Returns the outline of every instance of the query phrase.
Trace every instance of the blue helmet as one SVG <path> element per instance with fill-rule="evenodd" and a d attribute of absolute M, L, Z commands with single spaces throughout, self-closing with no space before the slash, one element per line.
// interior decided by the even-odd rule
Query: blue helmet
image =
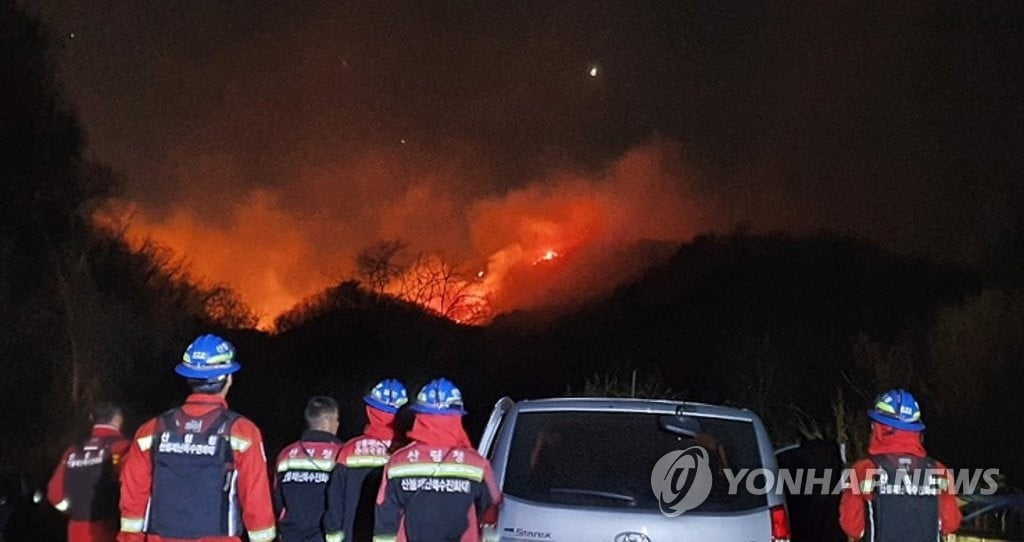
<path fill-rule="evenodd" d="M 921 420 L 921 413 L 918 403 L 911 393 L 901 389 L 894 389 L 877 396 L 874 408 L 866 413 L 874 421 L 898 429 L 917 432 L 923 431 L 925 427 Z"/>
<path fill-rule="evenodd" d="M 443 377 L 430 382 L 420 390 L 415 403 L 411 408 L 414 412 L 425 414 L 458 415 L 465 414 L 461 391 L 451 382 Z"/>
<path fill-rule="evenodd" d="M 179 375 L 190 379 L 209 380 L 217 380 L 240 369 L 240 364 L 235 361 L 235 349 L 231 343 L 218 336 L 210 334 L 198 336 L 187 348 L 183 356 L 183 361 L 175 367 L 175 372 Z"/>
<path fill-rule="evenodd" d="M 364 403 L 378 410 L 390 413 L 396 413 L 400 407 L 408 402 L 407 392 L 405 386 L 398 379 L 386 379 L 379 382 L 364 398 Z"/>

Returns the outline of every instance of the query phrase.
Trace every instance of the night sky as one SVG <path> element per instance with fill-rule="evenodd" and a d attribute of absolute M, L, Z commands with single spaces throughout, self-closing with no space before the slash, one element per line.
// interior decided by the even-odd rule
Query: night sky
<path fill-rule="evenodd" d="M 58 43 L 67 91 L 80 112 L 94 155 L 119 169 L 142 230 L 188 252 L 207 239 L 263 239 L 274 237 L 247 224 L 268 221 L 296 234 L 278 245 L 309 245 L 281 257 L 312 261 L 312 278 L 285 269 L 274 281 L 302 283 L 333 278 L 360 243 L 391 237 L 410 238 L 415 244 L 483 259 L 512 241 L 481 242 L 480 207 L 557 198 L 568 176 L 584 183 L 569 194 L 604 190 L 608 197 L 630 200 L 615 171 L 634 151 L 658 162 L 658 187 L 686 200 L 695 219 L 657 238 L 680 237 L 749 221 L 756 229 L 827 230 L 856 233 L 897 249 L 976 260 L 1017 225 L 1023 157 L 1024 5 L 1016 1 L 952 5 L 935 2 L 442 2 L 123 2 L 73 0 L 24 3 L 48 22 Z M 175 241 L 188 217 L 201 217 L 205 230 Z"/>

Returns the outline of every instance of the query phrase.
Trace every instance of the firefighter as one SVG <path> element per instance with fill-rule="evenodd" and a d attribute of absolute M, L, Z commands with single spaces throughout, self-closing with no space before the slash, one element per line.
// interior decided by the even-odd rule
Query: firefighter
<path fill-rule="evenodd" d="M 244 523 L 250 542 L 269 542 L 277 536 L 261 432 L 252 421 L 229 410 L 225 399 L 233 383 L 233 374 L 241 368 L 235 360 L 235 349 L 230 343 L 214 335 L 201 335 L 189 346 L 175 372 L 186 379 L 192 392 L 183 405 L 147 422 L 137 432 L 124 462 L 122 473 L 120 542 L 171 541 L 240 542 Z"/>
<path fill-rule="evenodd" d="M 389 459 L 395 431 L 395 417 L 399 409 L 408 402 L 407 390 L 399 380 L 385 379 L 377 384 L 363 399 L 368 422 L 362 434 L 346 442 L 338 457 L 340 476 L 332 478 L 328 492 L 329 511 L 325 517 L 325 527 L 328 533 L 327 542 L 338 542 L 342 540 L 369 540 L 373 534 L 374 510 L 376 496 L 379 489 L 382 469 Z"/>
<path fill-rule="evenodd" d="M 442 378 L 425 385 L 411 409 L 417 414 L 409 436 L 413 443 L 394 452 L 385 467 L 377 502 L 374 542 L 407 541 L 411 542 L 444 541 L 479 542 L 481 519 L 498 504 L 501 495 L 495 483 L 490 464 L 473 449 L 462 425 L 463 405 L 461 393 L 453 383 Z"/>
<path fill-rule="evenodd" d="M 130 442 L 122 436 L 123 413 L 120 407 L 111 403 L 98 403 L 90 416 L 93 424 L 89 438 L 69 448 L 63 455 L 48 484 L 47 498 L 56 509 L 68 515 L 68 542 L 113 542 L 117 535 L 119 485 L 118 477 L 121 461 L 128 449 Z"/>
<path fill-rule="evenodd" d="M 869 456 L 854 464 L 849 486 L 843 491 L 840 502 L 840 525 L 851 540 L 868 540 L 876 542 L 933 542 L 957 530 L 961 521 L 961 513 L 950 484 L 951 476 L 944 465 L 928 456 L 923 446 L 922 435 L 924 428 L 918 403 L 910 393 L 898 388 L 877 396 L 874 408 L 866 413 L 871 420 L 872 435 L 868 450 Z"/>
<path fill-rule="evenodd" d="M 308 401 L 304 412 L 307 428 L 298 441 L 284 448 L 277 458 L 273 497 L 282 542 L 325 542 L 324 516 L 327 508 L 326 489 L 330 480 L 338 476 L 338 455 L 343 443 L 336 435 L 339 427 L 339 410 L 337 402 L 330 397 L 316 396 Z"/>

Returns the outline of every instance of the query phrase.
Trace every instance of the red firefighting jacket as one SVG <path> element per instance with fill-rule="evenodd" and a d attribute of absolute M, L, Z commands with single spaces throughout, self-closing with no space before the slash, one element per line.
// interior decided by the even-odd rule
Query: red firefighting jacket
<path fill-rule="evenodd" d="M 418 414 L 413 429 L 409 434 L 414 442 L 394 453 L 385 467 L 377 502 L 374 542 L 415 542 L 435 540 L 459 540 L 463 542 L 479 542 L 481 538 L 480 524 L 483 517 L 499 504 L 501 497 L 489 462 L 473 449 L 462 427 L 460 416 Z"/>
<path fill-rule="evenodd" d="M 68 542 L 114 542 L 117 532 L 117 515 L 108 518 L 96 518 L 92 520 L 82 520 L 70 519 L 68 523 Z M 61 512 L 70 514 L 77 505 L 69 499 L 66 485 L 67 464 L 70 455 L 75 452 L 78 446 L 71 446 L 63 455 L 48 484 L 47 493 L 48 501 Z M 102 442 L 109 447 L 111 465 L 115 479 L 119 474 L 123 459 L 129 447 L 130 443 L 118 430 L 109 425 L 97 424 L 92 427 L 91 438 Z M 90 511 L 75 510 L 75 516 L 91 516 Z"/>
<path fill-rule="evenodd" d="M 238 500 L 242 509 L 242 520 L 252 542 L 269 542 L 276 538 L 275 518 L 272 507 L 266 459 L 261 433 L 255 424 L 246 418 L 240 417 L 231 424 L 230 440 L 238 476 L 237 481 Z M 186 542 L 145 533 L 147 508 L 151 497 L 153 464 L 151 449 L 159 437 L 156 433 L 158 420 L 154 418 L 145 424 L 137 431 L 123 465 L 122 474 L 120 535 L 117 542 Z M 189 416 L 201 417 L 219 409 L 227 409 L 227 402 L 218 396 L 205 394 L 191 394 L 181 409 Z M 240 537 L 216 536 L 199 538 L 199 542 L 238 542 Z"/>
<path fill-rule="evenodd" d="M 868 483 L 871 478 L 870 471 L 879 467 L 868 457 L 854 464 L 849 485 L 842 493 L 840 503 L 840 525 L 849 538 L 857 540 L 864 536 L 867 527 L 866 504 L 874 498 L 872 492 L 862 489 L 862 482 Z M 890 428 L 879 424 L 872 424 L 872 439 L 869 445 L 869 455 L 878 456 L 893 454 L 902 454 L 922 458 L 928 457 L 918 433 Z M 939 494 L 939 519 L 942 534 L 951 534 L 959 528 L 962 518 L 953 489 L 952 477 L 944 465 L 936 461 L 934 464 L 936 472 L 947 477 L 946 489 Z"/>

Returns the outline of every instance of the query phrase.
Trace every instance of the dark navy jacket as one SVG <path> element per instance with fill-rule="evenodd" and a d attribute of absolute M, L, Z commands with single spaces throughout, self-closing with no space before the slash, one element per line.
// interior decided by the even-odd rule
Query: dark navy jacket
<path fill-rule="evenodd" d="M 327 508 L 327 486 L 338 474 L 337 457 L 343 443 L 336 436 L 326 432 L 313 430 L 305 432 L 300 440 L 286 447 L 278 456 L 273 491 L 274 510 L 277 515 L 282 542 L 325 542 L 324 518 Z"/>

